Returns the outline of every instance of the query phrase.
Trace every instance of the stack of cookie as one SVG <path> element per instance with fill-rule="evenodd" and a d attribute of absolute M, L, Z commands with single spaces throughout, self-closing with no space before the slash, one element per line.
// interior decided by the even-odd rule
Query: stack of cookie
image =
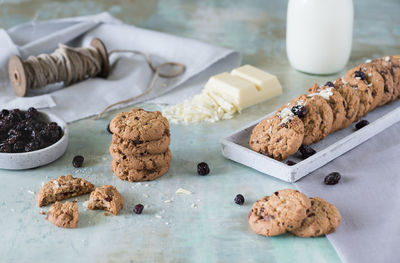
<path fill-rule="evenodd" d="M 323 199 L 318 197 L 309 198 L 299 191 L 291 189 L 285 189 L 274 192 L 271 196 L 266 196 L 254 203 L 248 215 L 248 220 L 250 227 L 255 233 L 266 236 L 274 236 L 283 234 L 288 231 L 300 237 L 314 237 L 328 234 L 334 232 L 341 222 L 341 216 L 337 208 Z"/>
<path fill-rule="evenodd" d="M 132 182 L 153 180 L 168 172 L 170 163 L 172 156 L 169 149 L 170 137 L 168 120 L 158 111 L 152 112 L 146 111 L 142 109 L 134 109 L 129 112 L 122 112 L 112 119 L 110 125 L 110 129 L 113 134 L 112 141 L 109 149 L 113 159 L 111 168 L 119 179 Z"/>
<path fill-rule="evenodd" d="M 360 65 L 350 70 L 342 77 L 333 82 L 329 81 L 320 87 L 317 83 L 308 89 L 307 94 L 303 94 L 283 106 L 272 116 L 261 121 L 253 130 L 249 142 L 250 148 L 258 152 L 269 156 L 277 160 L 284 160 L 299 150 L 309 149 L 308 145 L 318 142 L 323 139 L 329 134 L 344 128 L 363 117 L 369 112 L 378 107 L 399 99 L 400 89 L 400 54 L 377 59 Z"/>

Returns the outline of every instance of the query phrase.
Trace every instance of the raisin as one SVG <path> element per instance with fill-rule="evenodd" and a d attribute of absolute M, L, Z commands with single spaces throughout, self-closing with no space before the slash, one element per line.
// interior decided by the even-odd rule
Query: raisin
<path fill-rule="evenodd" d="M 107 128 L 108 133 L 113 134 L 111 130 L 110 129 L 110 123 L 109 125 L 108 123 Z"/>
<path fill-rule="evenodd" d="M 31 107 L 30 107 L 25 114 L 25 118 L 28 119 L 33 119 L 37 117 L 38 113 L 38 112 L 35 108 Z"/>
<path fill-rule="evenodd" d="M 330 185 L 334 185 L 338 183 L 341 178 L 341 177 L 340 173 L 336 172 L 333 172 L 329 174 L 325 177 L 324 182 L 325 184 Z"/>
<path fill-rule="evenodd" d="M 13 148 L 14 152 L 23 152 L 25 150 L 25 146 L 23 142 L 22 141 L 18 141 L 14 143 Z"/>
<path fill-rule="evenodd" d="M 197 171 L 199 175 L 204 176 L 209 174 L 210 170 L 208 164 L 204 162 L 202 162 L 197 165 Z"/>
<path fill-rule="evenodd" d="M 301 105 L 296 105 L 294 106 L 293 106 L 291 110 L 293 114 L 299 117 L 300 118 L 304 118 L 306 115 L 307 111 L 305 107 Z"/>
<path fill-rule="evenodd" d="M 242 194 L 238 194 L 234 199 L 234 202 L 239 205 L 243 205 L 245 201 L 244 196 Z"/>
<path fill-rule="evenodd" d="M 83 167 L 82 166 L 84 161 L 84 157 L 80 155 L 78 155 L 74 157 L 72 163 L 75 168 Z"/>
<path fill-rule="evenodd" d="M 355 76 L 356 78 L 360 78 L 361 80 L 365 80 L 366 78 L 366 76 L 364 72 L 360 70 L 361 71 L 355 71 Z"/>
<path fill-rule="evenodd" d="M 297 163 L 291 160 L 287 160 L 286 163 L 287 165 L 292 166 L 296 164 Z"/>
<path fill-rule="evenodd" d="M 141 204 L 138 204 L 134 207 L 133 212 L 136 214 L 141 214 L 144 208 L 145 207 Z"/>
<path fill-rule="evenodd" d="M 317 152 L 309 146 L 307 145 L 301 145 L 299 149 L 299 150 L 303 157 L 305 159 L 315 154 Z"/>
<path fill-rule="evenodd" d="M 10 144 L 6 142 L 5 142 L 1 144 L 0 145 L 0 152 L 9 153 L 13 152 L 12 151 L 12 148 Z"/>
<path fill-rule="evenodd" d="M 364 127 L 370 123 L 366 120 L 362 120 L 360 121 L 355 125 L 355 129 L 358 130 Z"/>
<path fill-rule="evenodd" d="M 334 87 L 334 86 L 333 82 L 329 81 L 327 82 L 326 82 L 324 86 L 333 87 Z"/>

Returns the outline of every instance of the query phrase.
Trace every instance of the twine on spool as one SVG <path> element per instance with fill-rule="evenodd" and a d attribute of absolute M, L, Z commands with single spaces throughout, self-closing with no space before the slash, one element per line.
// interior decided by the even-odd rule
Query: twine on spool
<path fill-rule="evenodd" d="M 109 61 L 108 56 L 114 53 L 131 53 L 144 56 L 154 75 L 147 89 L 142 93 L 134 97 L 119 101 L 108 106 L 100 113 L 95 116 L 95 119 L 99 119 L 104 112 L 117 105 L 127 103 L 145 95 L 151 92 L 155 85 L 159 77 L 168 78 L 173 78 L 182 74 L 185 70 L 185 65 L 175 62 L 168 62 L 157 65 L 154 65 L 149 55 L 140 51 L 119 49 L 108 52 L 101 39 L 96 38 L 91 41 L 90 47 L 85 47 L 73 48 L 62 44 L 51 54 L 42 54 L 36 57 L 32 55 L 24 61 L 18 56 L 12 56 L 9 61 L 9 77 L 12 85 L 18 96 L 25 96 L 29 89 L 38 89 L 57 82 L 63 82 L 64 87 L 80 81 L 98 76 L 105 78 L 109 75 Z M 169 66 L 178 67 L 178 71 L 170 74 L 161 72 L 161 68 Z"/>
<path fill-rule="evenodd" d="M 103 43 L 100 39 L 96 38 L 91 41 L 90 47 L 82 48 L 73 48 L 60 44 L 58 48 L 51 54 L 42 54 L 36 57 L 31 55 L 27 60 L 23 61 L 20 57 L 15 55 L 10 58 L 8 66 L 10 80 L 13 87 L 18 96 L 25 96 L 29 89 L 37 89 L 58 82 L 63 82 L 65 86 L 90 78 L 98 76 L 106 78 L 109 72 L 109 63 L 107 50 Z"/>

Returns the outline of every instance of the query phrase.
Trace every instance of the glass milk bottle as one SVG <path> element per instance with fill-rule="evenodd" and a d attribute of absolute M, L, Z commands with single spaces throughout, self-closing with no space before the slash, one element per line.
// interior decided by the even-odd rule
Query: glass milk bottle
<path fill-rule="evenodd" d="M 287 15 L 287 21 L 286 44 L 288 58 L 292 66 L 296 69 L 303 72 L 314 74 L 331 74 L 336 73 L 345 67 L 350 55 L 352 43 L 353 23 L 353 0 L 289 0 Z"/>

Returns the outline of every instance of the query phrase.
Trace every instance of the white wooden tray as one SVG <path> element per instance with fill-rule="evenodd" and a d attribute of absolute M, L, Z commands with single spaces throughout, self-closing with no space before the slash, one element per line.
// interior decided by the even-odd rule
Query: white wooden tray
<path fill-rule="evenodd" d="M 273 112 L 256 121 L 238 130 L 221 140 L 223 156 L 227 158 L 255 169 L 261 172 L 275 177 L 288 182 L 294 182 L 364 142 L 400 120 L 400 99 L 387 105 L 380 107 L 369 113 L 363 119 L 369 120 L 370 124 L 357 131 L 354 130 L 355 123 L 342 130 L 329 135 L 323 140 L 310 146 L 318 152 L 310 157 L 304 160 L 295 155 L 287 158 L 296 162 L 296 165 L 289 166 L 282 162 L 256 152 L 249 148 L 249 140 L 252 129 L 261 120 L 273 114 Z"/>

